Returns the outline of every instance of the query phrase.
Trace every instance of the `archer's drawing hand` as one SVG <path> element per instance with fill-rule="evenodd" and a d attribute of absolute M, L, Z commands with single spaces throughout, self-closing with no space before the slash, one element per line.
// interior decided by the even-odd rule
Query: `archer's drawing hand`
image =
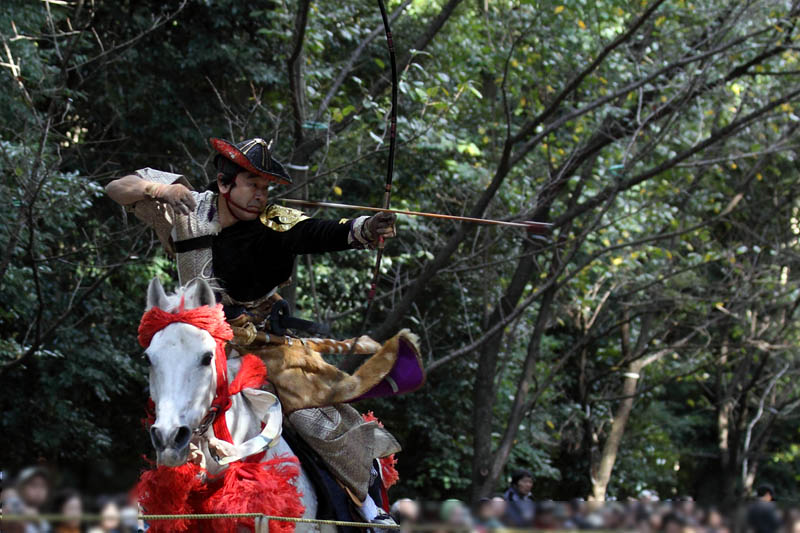
<path fill-rule="evenodd" d="M 187 215 L 194 211 L 196 207 L 196 203 L 190 190 L 183 185 L 178 183 L 169 185 L 162 185 L 154 195 L 158 200 L 168 204 L 179 214 Z"/>
<path fill-rule="evenodd" d="M 381 238 L 391 238 L 396 236 L 396 230 L 395 226 L 396 218 L 396 214 L 386 212 L 382 212 L 370 217 L 365 221 L 364 226 L 368 239 L 375 241 Z"/>

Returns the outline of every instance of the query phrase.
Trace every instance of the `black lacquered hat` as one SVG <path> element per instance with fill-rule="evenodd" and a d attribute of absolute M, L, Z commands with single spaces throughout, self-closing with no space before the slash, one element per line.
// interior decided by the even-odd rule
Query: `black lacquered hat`
<path fill-rule="evenodd" d="M 292 184 L 292 179 L 282 164 L 272 157 L 270 149 L 271 144 L 261 138 L 248 139 L 237 144 L 218 138 L 210 138 L 211 146 L 219 153 L 215 158 L 215 163 L 218 163 L 218 158 L 223 157 L 233 162 L 248 171 L 282 184 Z"/>

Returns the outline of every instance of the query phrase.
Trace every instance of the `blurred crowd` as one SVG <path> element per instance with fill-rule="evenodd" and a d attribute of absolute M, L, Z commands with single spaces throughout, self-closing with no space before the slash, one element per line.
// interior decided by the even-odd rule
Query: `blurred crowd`
<path fill-rule="evenodd" d="M 142 524 L 138 520 L 138 503 L 129 495 L 108 495 L 87 501 L 78 490 L 68 488 L 54 489 L 48 470 L 40 467 L 29 467 L 20 471 L 10 483 L 4 479 L 3 489 L 0 495 L 0 503 L 3 515 L 24 515 L 31 518 L 27 522 L 2 522 L 2 533 L 136 533 L 142 529 Z M 85 513 L 100 515 L 100 520 L 88 527 L 78 518 Z M 50 521 L 43 519 L 47 515 L 62 515 L 69 518 L 58 521 Z"/>
<path fill-rule="evenodd" d="M 533 475 L 523 469 L 513 475 L 511 485 L 504 493 L 482 499 L 471 507 L 462 501 L 453 499 L 438 503 L 421 502 L 405 498 L 399 499 L 391 505 L 390 514 L 406 533 L 421 531 L 447 532 L 462 531 L 482 533 L 501 528 L 548 530 L 605 530 L 677 533 L 800 533 L 800 511 L 776 506 L 775 491 L 770 485 L 759 486 L 755 500 L 732 513 L 721 513 L 718 509 L 697 505 L 689 496 L 670 501 L 661 501 L 652 491 L 645 491 L 637 498 L 622 502 L 593 503 L 577 499 L 566 502 L 533 499 Z M 13 480 L 5 480 L 0 497 L 2 514 L 24 515 L 30 519 L 24 522 L 0 522 L 2 533 L 135 533 L 146 530 L 146 525 L 136 519 L 140 509 L 131 494 L 107 496 L 87 501 L 77 490 L 66 488 L 55 490 L 47 470 L 39 467 L 31 467 L 21 470 Z M 78 518 L 85 513 L 100 515 L 99 519 L 89 525 Z M 47 520 L 48 515 L 63 515 L 62 520 Z"/>
<path fill-rule="evenodd" d="M 662 502 L 653 491 L 643 491 L 638 498 L 623 501 L 603 502 L 589 502 L 577 498 L 567 502 L 534 499 L 532 492 L 533 478 L 530 472 L 522 470 L 513 475 L 511 485 L 503 494 L 497 494 L 490 498 L 483 498 L 472 508 L 458 500 L 448 500 L 442 503 L 428 503 L 405 499 L 396 500 L 391 508 L 391 514 L 406 532 L 415 532 L 415 524 L 438 525 L 437 532 L 462 531 L 481 532 L 504 528 L 547 530 L 591 530 L 681 533 L 800 533 L 800 510 L 778 507 L 775 501 L 775 489 L 768 485 L 759 486 L 754 500 L 732 512 L 724 514 L 714 507 L 700 506 L 689 496 Z"/>

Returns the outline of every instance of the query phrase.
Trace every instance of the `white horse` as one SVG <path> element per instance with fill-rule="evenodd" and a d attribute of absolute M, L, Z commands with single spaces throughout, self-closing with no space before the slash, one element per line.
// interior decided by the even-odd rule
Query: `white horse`
<path fill-rule="evenodd" d="M 221 444 L 213 435 L 213 427 L 209 426 L 206 431 L 197 431 L 205 419 L 215 397 L 217 378 L 215 366 L 216 342 L 208 331 L 183 322 L 174 322 L 156 332 L 144 354 L 150 364 L 149 379 L 151 397 L 155 405 L 155 421 L 150 430 L 151 439 L 156 451 L 158 464 L 173 467 L 183 465 L 189 460 L 199 463 L 213 476 L 228 467 L 219 462 L 210 451 Z M 177 309 L 182 299 L 185 311 L 207 305 L 213 307 L 216 303 L 212 289 L 205 281 L 199 280 L 174 295 L 167 296 L 158 279 L 153 279 L 148 287 L 147 310 L 156 307 L 166 311 Z M 260 397 L 235 394 L 230 408 L 224 415 L 235 446 L 239 446 L 260 436 L 262 421 L 254 409 L 253 400 L 262 401 Z M 316 518 L 317 497 L 310 481 L 302 466 L 294 484 L 301 494 L 301 502 L 305 509 L 303 518 Z M 275 445 L 268 449 L 264 461 L 286 454 L 295 456 L 288 444 L 280 437 Z M 242 364 L 237 357 L 227 360 L 228 378 L 231 383 Z M 307 524 L 297 524 L 297 531 L 336 531 L 333 526 L 321 528 Z M 270 408 L 270 416 L 277 416 L 278 420 L 262 420 L 268 425 L 281 424 L 279 403 L 276 409 Z"/>

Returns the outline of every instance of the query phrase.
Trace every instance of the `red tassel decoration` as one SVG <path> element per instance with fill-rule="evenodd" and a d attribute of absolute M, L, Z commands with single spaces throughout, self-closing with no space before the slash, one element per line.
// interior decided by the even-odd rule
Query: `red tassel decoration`
<path fill-rule="evenodd" d="M 387 490 L 399 481 L 399 474 L 396 469 L 397 460 L 394 453 L 386 457 L 379 458 L 379 462 L 381 466 L 381 476 L 384 489 Z M 367 422 L 375 421 L 379 427 L 383 428 L 384 426 L 371 410 L 362 415 L 363 420 Z"/>
<path fill-rule="evenodd" d="M 278 457 L 264 463 L 234 463 L 225 471 L 222 485 L 204 503 L 204 507 L 208 513 L 259 513 L 272 516 L 301 517 L 304 511 L 297 489 L 290 483 L 299 473 L 298 460 L 294 457 Z M 254 529 L 254 519 L 215 521 L 214 531 L 226 533 L 235 533 L 238 525 Z M 270 533 L 292 533 L 296 524 L 292 522 L 270 521 Z"/>
<path fill-rule="evenodd" d="M 147 514 L 189 514 L 197 512 L 190 499 L 193 493 L 201 489 L 203 484 L 198 476 L 201 472 L 201 468 L 194 464 L 188 463 L 179 467 L 172 468 L 160 466 L 153 470 L 143 472 L 136 487 L 136 492 L 139 502 L 146 510 Z M 192 525 L 193 521 L 182 519 L 172 520 L 153 520 L 150 524 L 149 533 L 164 533 L 175 532 L 179 533 L 195 529 Z"/>
<path fill-rule="evenodd" d="M 229 387 L 229 394 L 232 396 L 247 388 L 258 388 L 264 384 L 267 380 L 267 372 L 266 367 L 262 359 L 252 354 L 246 354 L 241 359 L 241 366 L 239 371 Z"/>

